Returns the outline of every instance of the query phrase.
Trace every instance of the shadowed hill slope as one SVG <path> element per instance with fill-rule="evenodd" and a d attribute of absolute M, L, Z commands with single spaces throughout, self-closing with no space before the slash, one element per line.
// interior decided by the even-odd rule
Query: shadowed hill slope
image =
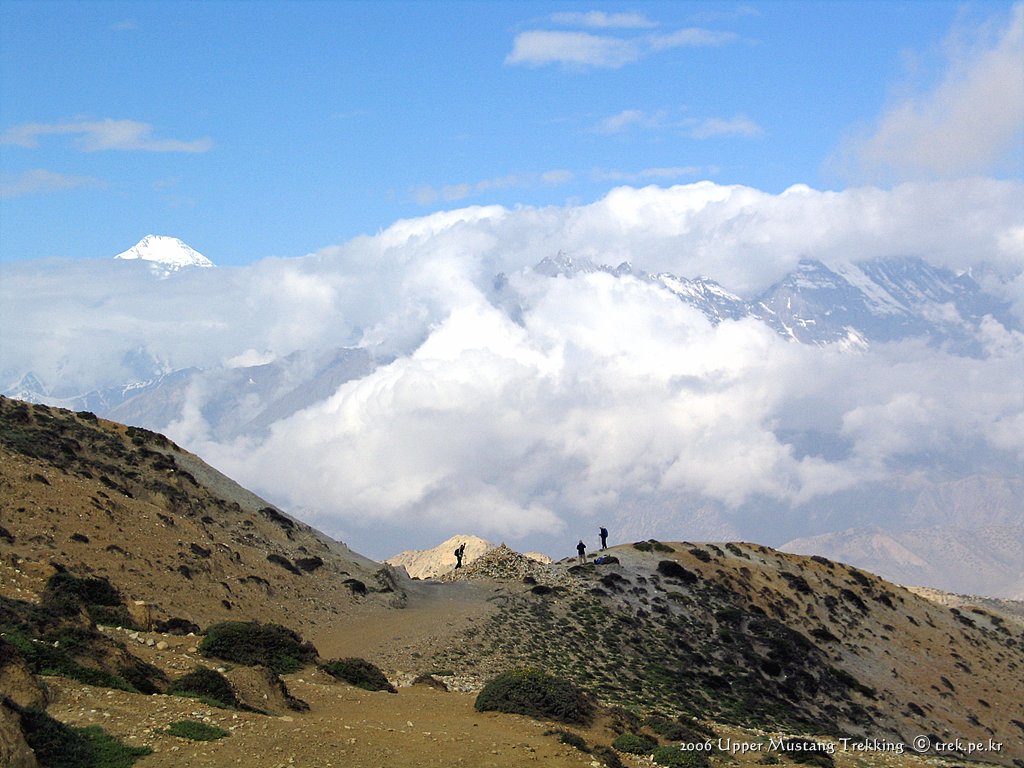
<path fill-rule="evenodd" d="M 106 577 L 128 600 L 145 602 L 154 622 L 180 619 L 200 626 L 226 619 L 276 621 L 305 632 L 346 612 L 357 600 L 394 600 L 392 577 L 382 567 L 273 507 L 155 432 L 113 424 L 90 415 L 0 398 L 0 547 L 5 556 L 21 562 L 23 587 L 37 591 L 55 562 L 82 576 Z"/>

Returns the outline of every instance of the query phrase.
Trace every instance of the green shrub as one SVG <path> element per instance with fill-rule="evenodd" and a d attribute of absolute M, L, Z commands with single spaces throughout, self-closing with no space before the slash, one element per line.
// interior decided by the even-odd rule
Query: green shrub
<path fill-rule="evenodd" d="M 131 747 L 112 737 L 97 726 L 78 728 L 69 727 L 40 710 L 21 710 L 19 714 L 26 741 L 33 750 L 40 765 L 46 768 L 129 768 L 140 757 L 150 754 L 152 750 L 147 747 Z"/>
<path fill-rule="evenodd" d="M 200 653 L 206 656 L 248 665 L 265 665 L 278 674 L 294 672 L 317 657 L 316 648 L 310 643 L 304 642 L 298 633 L 280 625 L 232 621 L 211 625 L 199 645 Z"/>
<path fill-rule="evenodd" d="M 658 563 L 657 572 L 666 578 L 675 579 L 686 584 L 695 584 L 698 580 L 698 576 L 681 565 L 677 562 L 669 560 L 663 560 Z"/>
<path fill-rule="evenodd" d="M 76 598 L 81 605 L 88 606 L 118 606 L 123 604 L 119 591 L 105 579 L 77 577 L 66 571 L 62 571 L 55 574 L 48 579 L 44 594 L 44 600 L 67 595 Z"/>
<path fill-rule="evenodd" d="M 618 751 L 637 755 L 648 755 L 652 753 L 657 746 L 657 742 L 650 737 L 642 734 L 628 733 L 619 736 L 612 742 L 612 746 Z"/>
<path fill-rule="evenodd" d="M 84 666 L 74 659 L 70 652 L 60 645 L 56 647 L 50 642 L 33 642 L 22 635 L 12 633 L 7 636 L 13 640 L 13 644 L 21 653 L 29 667 L 35 674 L 66 677 L 88 685 L 115 689 L 138 693 L 138 689 L 122 677 L 102 669 Z"/>
<path fill-rule="evenodd" d="M 585 739 L 577 734 L 559 728 L 558 730 L 546 731 L 544 735 L 548 735 L 557 736 L 560 743 L 571 746 L 580 751 L 586 753 L 591 751 Z"/>
<path fill-rule="evenodd" d="M 211 741 L 230 736 L 229 732 L 221 728 L 197 721 L 184 720 L 171 723 L 165 731 L 170 735 L 197 741 Z"/>
<path fill-rule="evenodd" d="M 710 764 L 706 755 L 701 752 L 684 751 L 676 746 L 662 746 L 654 750 L 652 756 L 656 764 L 670 768 L 707 768 Z"/>
<path fill-rule="evenodd" d="M 88 726 L 78 730 L 91 742 L 93 750 L 93 768 L 130 768 L 138 758 L 151 754 L 153 750 L 149 747 L 134 747 L 127 745 L 105 732 L 98 726 Z"/>
<path fill-rule="evenodd" d="M 595 706 L 586 693 L 570 682 L 534 669 L 517 669 L 500 674 L 486 684 L 477 697 L 475 706 L 478 711 L 494 711 L 523 714 L 540 719 L 547 719 L 579 725 L 589 725 L 595 713 Z"/>
<path fill-rule="evenodd" d="M 122 605 L 115 606 L 94 605 L 86 607 L 90 619 L 97 625 L 111 626 L 134 630 L 140 629 L 130 614 L 126 606 Z"/>
<path fill-rule="evenodd" d="M 604 745 L 597 745 L 592 748 L 591 754 L 606 768 L 625 768 L 625 767 L 615 750 L 608 746 Z"/>
<path fill-rule="evenodd" d="M 173 682 L 167 689 L 167 693 L 199 699 L 224 708 L 235 708 L 238 704 L 238 700 L 233 688 L 225 676 L 215 670 L 200 667 Z"/>
<path fill-rule="evenodd" d="M 705 550 L 698 547 L 695 547 L 688 550 L 690 554 L 694 556 L 697 559 L 705 563 L 711 562 L 712 556 Z"/>
<path fill-rule="evenodd" d="M 365 690 L 374 691 L 386 691 L 392 693 L 396 691 L 381 670 L 372 663 L 360 658 L 346 658 L 327 662 L 320 668 L 333 677 Z"/>
<path fill-rule="evenodd" d="M 713 740 L 718 738 L 717 733 L 711 729 L 696 721 L 683 717 L 673 720 L 660 716 L 655 715 L 647 718 L 644 723 L 658 735 L 667 740 L 681 742 L 693 742 Z"/>
<path fill-rule="evenodd" d="M 85 768 L 93 764 L 93 751 L 91 743 L 82 733 L 56 720 L 42 710 L 24 710 L 19 713 L 26 741 L 35 753 L 37 761 L 48 768 Z"/>

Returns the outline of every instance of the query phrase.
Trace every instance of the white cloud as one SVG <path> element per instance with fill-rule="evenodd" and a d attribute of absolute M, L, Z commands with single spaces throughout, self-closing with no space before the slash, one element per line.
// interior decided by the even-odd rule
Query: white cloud
<path fill-rule="evenodd" d="M 697 166 L 672 166 L 670 167 L 653 167 L 631 172 L 615 170 L 595 170 L 592 174 L 592 178 L 601 181 L 612 181 L 632 184 L 647 181 L 662 181 L 713 174 L 717 169 Z"/>
<path fill-rule="evenodd" d="M 735 33 L 724 31 L 717 31 L 700 28 L 689 28 L 662 35 L 654 35 L 649 38 L 649 45 L 652 50 L 657 51 L 683 47 L 716 47 L 738 41 L 740 37 Z"/>
<path fill-rule="evenodd" d="M 1019 175 L 1024 169 L 1024 2 L 1013 5 L 1008 22 L 993 37 L 974 30 L 974 36 L 983 38 L 981 43 L 965 43 L 958 37 L 949 46 L 945 71 L 935 87 L 902 97 L 890 105 L 868 131 L 847 141 L 829 164 L 839 173 L 856 178 L 875 180 L 946 178 L 993 172 L 1006 163 Z"/>
<path fill-rule="evenodd" d="M 846 490 L 904 482 L 904 463 L 926 445 L 935 455 L 914 471 L 941 478 L 947 467 L 1024 457 L 1024 407 L 1019 384 L 1024 335 L 989 318 L 978 333 L 985 354 L 971 359 L 917 342 L 874 346 L 858 354 L 789 343 L 754 319 L 711 325 L 705 317 L 649 282 L 602 273 L 548 279 L 530 267 L 560 249 L 612 265 L 626 259 L 645 271 L 712 276 L 730 289 L 750 295 L 779 279 L 804 255 L 833 263 L 913 254 L 952 268 L 1019 274 L 1020 183 L 976 180 L 828 192 L 798 186 L 779 194 L 703 182 L 666 188 L 619 188 L 592 204 L 562 208 L 472 207 L 401 221 L 374 237 L 363 237 L 301 259 L 270 259 L 245 268 L 183 272 L 161 282 L 131 263 L 5 264 L 0 278 L 0 326 L 20 331 L 5 339 L 0 369 L 10 382 L 29 370 L 76 393 L 131 376 L 125 352 L 143 348 L 172 368 L 225 366 L 236 377 L 242 365 L 279 362 L 295 350 L 361 345 L 379 357 L 376 369 L 310 398 L 299 412 L 275 419 L 266 432 L 232 439 L 216 437 L 209 416 L 222 397 L 208 378 L 181 392 L 181 410 L 162 429 L 233 477 L 334 532 L 371 540 L 381 556 L 412 528 L 437 533 L 463 527 L 544 549 L 624 510 L 667 510 L 718 509 L 795 509 Z M 838 448 L 814 451 L 794 435 L 820 434 Z M 1008 298 L 1024 299 L 1024 281 L 1007 284 Z M 259 400 L 249 392 L 239 408 L 258 413 Z"/>
<path fill-rule="evenodd" d="M 536 66 L 558 63 L 574 66 L 617 69 L 638 59 L 642 51 L 636 41 L 597 35 L 584 32 L 574 32 L 531 30 L 519 34 L 515 37 L 512 50 L 505 59 L 505 64 Z"/>
<path fill-rule="evenodd" d="M 657 23 L 652 21 L 643 15 L 635 13 L 609 13 L 602 11 L 593 11 L 589 12 L 561 12 L 551 15 L 552 22 L 567 26 L 572 26 L 607 29 L 614 28 L 626 29 L 649 28 L 657 27 Z"/>
<path fill-rule="evenodd" d="M 0 136 L 0 143 L 28 148 L 37 148 L 41 137 L 53 135 L 69 135 L 75 137 L 74 144 L 83 151 L 88 152 L 113 150 L 130 151 L 200 153 L 209 151 L 213 146 L 212 140 L 208 138 L 186 141 L 174 139 L 158 139 L 153 137 L 153 125 L 131 120 L 113 120 L 109 118 L 101 121 L 46 124 L 38 123 L 23 124 L 10 129 Z"/>
<path fill-rule="evenodd" d="M 677 131 L 691 138 L 701 140 L 718 137 L 733 136 L 749 138 L 761 135 L 764 131 L 756 122 L 743 115 L 737 115 L 731 118 L 709 117 L 690 117 L 680 120 L 671 120 L 665 111 L 652 112 L 636 109 L 627 109 L 602 119 L 592 129 L 595 133 L 608 134 L 623 133 L 632 129 Z"/>
<path fill-rule="evenodd" d="M 725 136 L 756 137 L 763 133 L 762 128 L 754 121 L 743 115 L 739 115 L 728 119 L 714 117 L 688 120 L 683 123 L 687 126 L 688 135 L 696 139 L 705 139 Z"/>
<path fill-rule="evenodd" d="M 0 198 L 12 198 L 32 194 L 63 191 L 77 188 L 102 186 L 103 182 L 93 177 L 67 175 L 42 169 L 33 169 L 14 176 L 4 175 L 0 180 Z"/>
<path fill-rule="evenodd" d="M 575 180 L 575 173 L 565 169 L 552 169 L 541 173 L 524 172 L 470 182 L 466 182 L 447 184 L 437 189 L 430 185 L 422 185 L 413 189 L 411 195 L 416 202 L 422 205 L 430 205 L 440 200 L 446 202 L 456 202 L 494 190 L 521 188 L 560 186 L 570 183 Z"/>
<path fill-rule="evenodd" d="M 560 64 L 579 69 L 600 68 L 617 69 L 659 52 L 679 48 L 717 47 L 738 41 L 740 37 L 733 32 L 711 30 L 695 27 L 662 34 L 648 34 L 629 36 L 618 36 L 582 31 L 530 30 L 519 33 L 514 39 L 513 49 L 504 60 L 506 64 L 538 67 L 553 64 Z M 624 24 L 597 24 L 587 22 L 592 19 L 592 14 L 566 14 L 558 16 L 566 23 L 571 19 L 581 26 L 589 28 L 620 28 L 628 26 Z M 599 15 L 595 17 L 607 21 L 613 17 Z"/>
<path fill-rule="evenodd" d="M 594 128 L 594 132 L 608 134 L 620 133 L 632 127 L 650 128 L 657 128 L 664 125 L 665 117 L 663 113 L 652 114 L 639 109 L 628 109 L 602 119 Z"/>

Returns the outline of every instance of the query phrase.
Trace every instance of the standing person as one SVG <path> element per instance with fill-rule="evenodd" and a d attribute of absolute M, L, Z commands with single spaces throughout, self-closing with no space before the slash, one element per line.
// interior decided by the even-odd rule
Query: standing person
<path fill-rule="evenodd" d="M 462 543 L 455 551 L 456 562 L 455 569 L 460 569 L 462 566 L 462 562 L 464 554 L 465 548 L 465 543 Z"/>
<path fill-rule="evenodd" d="M 605 550 L 607 548 L 607 544 L 608 530 L 604 527 L 600 527 L 599 532 L 601 543 L 601 550 Z"/>
<path fill-rule="evenodd" d="M 586 546 L 581 538 L 576 548 L 578 553 L 579 558 L 579 562 L 582 564 L 586 563 Z"/>

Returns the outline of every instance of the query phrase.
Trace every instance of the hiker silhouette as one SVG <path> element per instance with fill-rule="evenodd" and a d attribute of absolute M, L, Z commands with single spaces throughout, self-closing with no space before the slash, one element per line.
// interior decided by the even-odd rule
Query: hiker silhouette
<path fill-rule="evenodd" d="M 601 543 L 601 549 L 603 550 L 607 548 L 607 544 L 608 530 L 604 527 L 600 527 L 599 532 Z"/>
<path fill-rule="evenodd" d="M 464 555 L 465 547 L 465 543 L 462 543 L 454 552 L 456 558 L 456 562 L 455 569 L 459 569 L 462 568 L 462 563 Z"/>
<path fill-rule="evenodd" d="M 577 546 L 577 550 L 579 558 L 580 563 L 586 563 L 586 546 L 581 538 Z"/>

